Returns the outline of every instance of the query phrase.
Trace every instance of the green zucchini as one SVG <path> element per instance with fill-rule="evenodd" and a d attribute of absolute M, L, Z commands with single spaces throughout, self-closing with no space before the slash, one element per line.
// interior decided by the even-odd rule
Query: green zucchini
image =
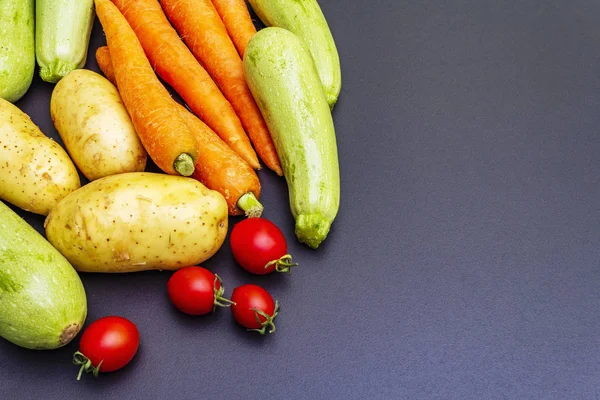
<path fill-rule="evenodd" d="M 281 27 L 294 33 L 304 41 L 314 60 L 331 109 L 337 101 L 342 85 L 339 55 L 331 32 L 325 17 L 319 5 L 317 0 L 249 0 L 251 7 L 263 23 L 267 26 Z"/>
<path fill-rule="evenodd" d="M 246 49 L 243 62 L 245 76 L 252 94 L 256 101 L 272 136 L 288 186 L 291 211 L 295 219 L 295 233 L 298 240 L 316 249 L 327 236 L 339 209 L 340 195 L 340 180 L 337 147 L 334 126 L 327 100 L 311 55 L 300 39 L 293 33 L 282 28 L 269 27 L 259 30 L 250 40 Z"/>
<path fill-rule="evenodd" d="M 71 71 L 83 67 L 86 61 L 91 33 L 95 16 L 94 5 L 94 0 L 36 0 L 36 22 L 35 45 L 37 62 L 40 68 L 40 77 L 47 82 L 55 83 Z"/>
<path fill-rule="evenodd" d="M 64 346 L 76 336 L 83 326 L 87 313 L 87 303 L 85 290 L 78 274 L 65 258 L 44 237 L 0 200 L 0 336 L 17 345 L 31 349 L 54 349 Z"/>
<path fill-rule="evenodd" d="M 27 91 L 31 85 L 35 68 L 34 20 L 34 0 L 0 0 L 0 97 L 13 103 L 20 99 Z"/>

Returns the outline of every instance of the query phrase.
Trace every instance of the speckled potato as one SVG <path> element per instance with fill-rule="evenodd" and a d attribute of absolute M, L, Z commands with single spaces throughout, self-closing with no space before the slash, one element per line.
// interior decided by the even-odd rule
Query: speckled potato
<path fill-rule="evenodd" d="M 83 175 L 91 181 L 106 176 L 127 172 L 135 172 L 144 171 L 147 160 L 147 154 L 135 130 L 129 115 L 115 86 L 104 77 L 93 71 L 84 69 L 78 69 L 69 73 L 56 84 L 51 97 L 50 111 L 53 122 L 69 154 Z"/>
<path fill-rule="evenodd" d="M 0 97 L 0 198 L 24 210 L 39 214 L 46 215 L 56 204 L 59 200 L 80 187 L 80 179 L 75 166 L 62 146 L 43 134 L 28 116 L 16 106 Z"/>
<path fill-rule="evenodd" d="M 193 178 L 148 172 L 132 172 L 102 178 L 88 184 L 66 197 L 50 212 L 45 222 L 46 237 L 69 261 L 79 272 L 130 272 L 148 270 L 173 270 L 203 262 L 215 254 L 224 242 L 228 227 L 228 212 L 226 200 L 220 193 L 209 189 Z"/>

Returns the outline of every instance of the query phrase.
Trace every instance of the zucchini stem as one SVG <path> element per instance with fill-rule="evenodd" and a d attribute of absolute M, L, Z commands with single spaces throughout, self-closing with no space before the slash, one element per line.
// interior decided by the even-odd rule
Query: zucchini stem
<path fill-rule="evenodd" d="M 299 242 L 307 244 L 311 249 L 317 249 L 327 236 L 330 230 L 331 222 L 321 215 L 317 213 L 318 214 L 301 214 L 296 218 L 295 229 L 295 234 Z"/>
<path fill-rule="evenodd" d="M 78 68 L 79 63 L 71 63 L 59 60 L 57 60 L 47 65 L 40 66 L 40 76 L 43 81 L 51 83 L 56 83 L 69 73 L 74 70 Z"/>

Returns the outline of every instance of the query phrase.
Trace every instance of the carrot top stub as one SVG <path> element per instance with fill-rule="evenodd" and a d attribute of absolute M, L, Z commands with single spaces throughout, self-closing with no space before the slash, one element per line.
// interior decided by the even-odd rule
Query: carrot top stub
<path fill-rule="evenodd" d="M 109 0 L 95 0 L 96 12 L 104 31 L 114 70 L 115 79 L 124 104 L 130 115 L 136 131 L 149 155 L 158 167 L 168 174 L 192 175 L 199 152 L 198 144 L 192 132 L 179 113 L 177 105 L 156 75 L 135 33 L 117 7 Z"/>

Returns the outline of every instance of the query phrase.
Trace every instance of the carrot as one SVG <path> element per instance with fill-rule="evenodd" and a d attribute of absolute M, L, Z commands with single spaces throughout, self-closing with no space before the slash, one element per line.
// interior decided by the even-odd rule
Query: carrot
<path fill-rule="evenodd" d="M 112 0 L 132 27 L 138 38 L 151 64 L 155 69 L 158 75 L 172 87 L 183 99 L 194 113 L 198 116 L 208 125 L 235 151 L 254 168 L 259 169 L 260 164 L 255 151 L 237 115 L 229 102 L 222 93 L 211 77 L 195 58 L 168 21 L 160 5 L 157 0 Z"/>
<path fill-rule="evenodd" d="M 225 26 L 210 0 L 161 0 L 162 7 L 169 20 L 181 36 L 199 62 L 203 65 L 232 105 L 236 113 L 239 117 L 258 155 L 267 166 L 281 176 L 283 175 L 274 144 L 264 120 L 245 81 L 242 61 L 233 43 L 229 37 Z"/>
<path fill-rule="evenodd" d="M 142 143 L 155 164 L 168 174 L 180 174 L 188 177 L 194 172 L 194 165 L 198 156 L 198 145 L 189 128 L 178 112 L 169 93 L 156 76 L 134 32 L 120 12 L 109 0 L 95 0 L 96 11 L 106 36 L 108 46 L 114 66 L 114 72 L 123 102 L 131 117 L 135 129 Z"/>
<path fill-rule="evenodd" d="M 97 48 L 95 55 L 98 66 L 106 78 L 116 86 L 118 87 L 114 73 L 110 52 L 107 46 L 102 46 Z"/>
<path fill-rule="evenodd" d="M 181 114 L 187 122 L 189 127 L 195 131 L 202 150 L 198 159 L 194 173 L 192 177 L 205 184 L 208 188 L 218 191 L 224 196 L 228 204 L 230 215 L 239 215 L 244 213 L 250 217 L 257 217 L 261 215 L 263 207 L 258 200 L 261 189 L 259 179 L 255 171 L 242 159 L 204 123 L 181 105 Z"/>
<path fill-rule="evenodd" d="M 247 6 L 245 0 L 211 0 L 226 28 L 240 56 L 243 58 L 246 47 L 251 37 L 257 32 L 251 17 Z"/>
<path fill-rule="evenodd" d="M 201 149 L 192 177 L 198 180 L 211 189 L 220 192 L 226 199 L 230 215 L 239 215 L 245 212 L 247 216 L 260 216 L 263 208 L 258 199 L 260 197 L 261 187 L 259 179 L 255 171 L 205 124 L 198 118 L 184 107 L 174 101 L 180 113 L 194 133 Z M 98 65 L 106 77 L 118 87 L 114 79 L 114 74 L 109 49 L 105 46 L 97 48 L 96 57 Z"/>

